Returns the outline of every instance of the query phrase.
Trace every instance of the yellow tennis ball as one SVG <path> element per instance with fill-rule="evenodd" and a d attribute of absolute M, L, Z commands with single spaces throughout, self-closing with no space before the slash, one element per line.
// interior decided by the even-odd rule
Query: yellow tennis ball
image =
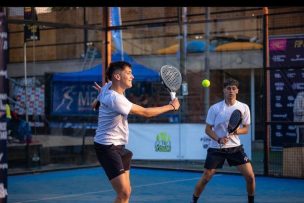
<path fill-rule="evenodd" d="M 204 79 L 204 81 L 203 79 L 201 83 L 203 87 L 209 87 L 210 85 L 210 81 L 208 79 Z"/>

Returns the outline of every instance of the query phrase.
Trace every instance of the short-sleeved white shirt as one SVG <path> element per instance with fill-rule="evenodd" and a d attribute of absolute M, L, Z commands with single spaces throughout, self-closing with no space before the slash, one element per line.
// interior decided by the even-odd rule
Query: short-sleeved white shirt
<path fill-rule="evenodd" d="M 224 100 L 222 101 L 217 103 L 213 105 L 209 108 L 206 120 L 206 123 L 212 126 L 216 134 L 219 138 L 227 136 L 229 134 L 227 130 L 229 119 L 232 113 L 235 109 L 239 109 L 242 113 L 242 125 L 249 125 L 250 123 L 250 111 L 248 105 L 244 103 L 237 101 L 236 101 L 234 105 L 230 106 L 227 105 Z M 230 139 L 229 140 L 226 144 L 222 146 L 222 148 L 226 148 L 235 147 L 241 145 L 240 140 L 238 135 L 230 135 Z M 220 146 L 216 141 L 212 139 L 209 144 L 210 149 L 211 148 L 220 148 Z"/>
<path fill-rule="evenodd" d="M 98 121 L 98 125 L 94 139 L 94 141 L 100 144 L 109 145 L 113 144 L 114 145 L 124 145 L 128 143 L 129 130 L 128 127 L 128 115 L 131 109 L 133 104 L 122 94 L 120 94 L 115 91 L 109 89 L 113 83 L 109 82 L 103 88 L 97 99 L 101 102 L 100 103 Z"/>

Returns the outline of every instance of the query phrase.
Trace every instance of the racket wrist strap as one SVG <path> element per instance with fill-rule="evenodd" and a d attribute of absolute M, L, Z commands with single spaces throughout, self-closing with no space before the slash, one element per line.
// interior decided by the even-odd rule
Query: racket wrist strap
<path fill-rule="evenodd" d="M 174 112 L 176 110 L 175 106 L 173 104 L 169 104 L 173 107 Z"/>

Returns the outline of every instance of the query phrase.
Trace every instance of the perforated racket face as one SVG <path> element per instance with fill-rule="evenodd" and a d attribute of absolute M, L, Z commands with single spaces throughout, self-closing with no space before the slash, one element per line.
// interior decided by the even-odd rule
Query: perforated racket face
<path fill-rule="evenodd" d="M 228 133 L 232 133 L 233 132 L 238 128 L 241 123 L 242 119 L 242 114 L 240 110 L 236 109 L 237 110 L 234 110 L 230 117 L 228 125 Z"/>
<path fill-rule="evenodd" d="M 166 66 L 162 66 L 160 71 L 160 75 L 164 84 L 170 91 L 175 92 L 180 88 L 182 81 L 182 79 L 180 71 L 176 68 L 170 65 L 164 65 Z"/>

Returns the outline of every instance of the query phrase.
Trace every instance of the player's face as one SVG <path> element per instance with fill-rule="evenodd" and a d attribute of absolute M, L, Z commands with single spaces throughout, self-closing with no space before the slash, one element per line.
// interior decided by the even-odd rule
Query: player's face
<path fill-rule="evenodd" d="M 125 86 L 126 90 L 127 88 L 131 88 L 132 86 L 132 82 L 134 78 L 133 74 L 132 73 L 132 69 L 129 67 L 125 67 L 121 72 L 120 76 L 121 74 L 121 83 Z"/>
<path fill-rule="evenodd" d="M 231 86 L 226 86 L 224 89 L 224 97 L 227 99 L 236 99 L 236 95 L 238 94 L 238 90 L 237 86 L 233 85 Z"/>

